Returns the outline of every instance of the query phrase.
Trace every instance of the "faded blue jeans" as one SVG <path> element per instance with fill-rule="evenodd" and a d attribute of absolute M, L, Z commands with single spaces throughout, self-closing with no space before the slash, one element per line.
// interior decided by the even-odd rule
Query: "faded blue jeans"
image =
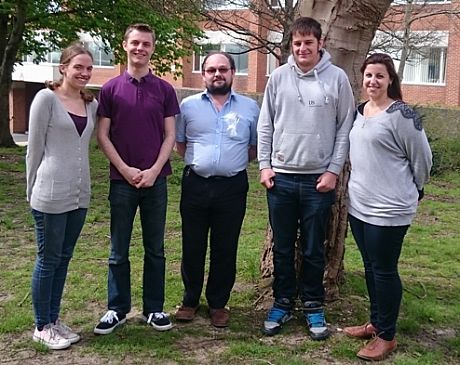
<path fill-rule="evenodd" d="M 323 303 L 325 294 L 323 283 L 325 264 L 325 256 L 324 245 L 331 208 L 335 200 L 335 191 L 321 193 L 316 190 L 316 181 L 320 174 L 291 174 L 277 173 L 274 179 L 274 187 L 266 191 L 267 195 L 270 221 L 273 232 L 274 275 L 273 290 L 276 305 L 280 307 L 292 307 L 296 298 L 300 297 L 301 301 L 316 301 Z M 299 279 L 296 277 L 295 262 L 295 243 L 300 229 L 300 235 L 302 258 L 302 266 Z"/>
<path fill-rule="evenodd" d="M 123 181 L 111 181 L 110 186 L 109 198 L 111 210 L 111 251 L 109 259 L 108 288 L 108 309 L 124 314 L 128 313 L 131 308 L 131 294 L 129 250 L 134 219 L 139 206 L 144 250 L 143 293 L 143 313 L 146 315 L 152 312 L 162 312 L 164 302 L 165 276 L 164 238 L 167 203 L 167 190 L 166 177 L 159 177 L 152 187 L 138 189 Z"/>
<path fill-rule="evenodd" d="M 86 217 L 87 209 L 81 208 L 72 211 L 59 214 L 55 214 L 43 213 L 36 210 L 32 209 L 32 214 L 35 221 L 35 226 L 37 246 L 37 253 L 34 271 L 32 277 L 32 300 L 35 313 L 35 321 L 38 328 L 54 322 L 59 318 L 60 306 L 69 263 L 72 257 L 75 245 L 83 226 Z"/>

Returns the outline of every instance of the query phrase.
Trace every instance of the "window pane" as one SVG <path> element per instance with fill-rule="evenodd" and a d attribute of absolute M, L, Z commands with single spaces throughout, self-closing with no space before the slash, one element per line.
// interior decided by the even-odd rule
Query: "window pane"
<path fill-rule="evenodd" d="M 274 71 L 277 66 L 278 68 L 278 61 L 276 57 L 272 54 L 271 53 L 267 54 L 267 75 L 269 75 Z"/>
<path fill-rule="evenodd" d="M 226 44 L 225 47 L 225 51 L 231 54 L 235 61 L 236 71 L 238 73 L 248 74 L 248 49 L 247 47 L 235 44 Z M 241 52 L 245 52 L 246 53 L 241 53 Z"/>
<path fill-rule="evenodd" d="M 93 41 L 87 41 L 83 42 L 85 47 L 90 51 L 93 56 L 93 62 L 95 66 L 109 66 L 113 65 L 113 58 L 114 60 L 113 52 L 106 52 L 104 49 L 103 45 L 101 45 L 97 42 Z"/>
<path fill-rule="evenodd" d="M 60 60 L 61 52 L 59 52 L 53 51 L 55 52 L 51 52 L 50 55 L 51 59 L 51 63 L 55 64 L 59 64 Z"/>
<path fill-rule="evenodd" d="M 101 60 L 100 65 L 103 66 L 112 66 L 114 57 L 113 52 L 106 52 L 105 50 L 101 49 L 100 53 L 101 57 Z"/>
<path fill-rule="evenodd" d="M 446 48 L 424 48 L 419 51 L 419 53 L 413 55 L 407 60 L 404 72 L 404 81 L 407 82 L 432 83 L 444 83 L 445 79 L 445 76 Z"/>
<path fill-rule="evenodd" d="M 200 52 L 198 55 L 195 51 L 193 58 L 193 63 L 194 61 L 193 67 L 193 71 L 200 72 L 201 72 L 201 65 L 205 57 L 209 52 L 213 51 L 217 51 L 221 50 L 221 49 L 220 45 L 216 44 L 205 44 L 200 46 Z"/>

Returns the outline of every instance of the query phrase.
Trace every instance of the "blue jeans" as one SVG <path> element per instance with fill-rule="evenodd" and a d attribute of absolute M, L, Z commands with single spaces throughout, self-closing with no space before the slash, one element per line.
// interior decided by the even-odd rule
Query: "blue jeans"
<path fill-rule="evenodd" d="M 325 260 L 324 242 L 326 237 L 327 227 L 332 205 L 335 201 L 335 192 L 320 193 L 316 189 L 316 181 L 320 174 L 289 174 L 277 173 L 274 180 L 274 188 L 267 190 L 270 223 L 273 231 L 274 279 L 273 286 L 274 302 L 282 307 L 286 305 L 286 299 L 289 303 L 288 306 L 292 306 L 298 295 L 302 301 L 317 301 L 323 303 L 325 294 L 323 283 Z M 302 258 L 302 265 L 299 278 L 296 277 L 295 262 L 295 243 L 300 229 L 300 235 Z"/>
<path fill-rule="evenodd" d="M 131 310 L 131 295 L 129 249 L 134 219 L 139 206 L 144 250 L 143 293 L 143 314 L 163 311 L 164 298 L 165 276 L 164 236 L 165 229 L 167 198 L 167 190 L 166 177 L 159 177 L 152 187 L 138 189 L 123 181 L 111 181 L 110 186 L 109 198 L 111 210 L 111 251 L 109 259 L 108 288 L 108 309 L 125 314 Z"/>
<path fill-rule="evenodd" d="M 59 214 L 55 214 L 43 213 L 36 210 L 32 209 L 32 214 L 35 221 L 35 227 L 37 246 L 37 253 L 34 271 L 32 277 L 32 299 L 35 315 L 35 322 L 37 327 L 41 327 L 54 322 L 58 319 L 60 310 L 60 305 L 67 273 L 68 265 L 73 254 L 74 247 L 79 236 L 85 220 L 87 209 L 81 208 L 72 211 Z"/>
<path fill-rule="evenodd" d="M 397 267 L 401 251 L 403 240 L 410 225 L 400 226 L 378 226 L 367 223 L 349 215 L 349 220 L 352 233 L 359 249 L 363 260 L 365 272 L 366 283 L 369 295 L 371 307 L 370 322 L 381 332 L 378 336 L 388 341 L 394 338 L 396 331 L 396 326 L 402 295 L 402 286 Z"/>

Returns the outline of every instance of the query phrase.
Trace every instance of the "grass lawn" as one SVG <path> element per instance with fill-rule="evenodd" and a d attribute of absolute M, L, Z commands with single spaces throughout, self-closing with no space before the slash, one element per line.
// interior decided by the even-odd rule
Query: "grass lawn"
<path fill-rule="evenodd" d="M 237 281 L 229 304 L 232 314 L 230 327 L 220 331 L 210 326 L 206 305 L 201 306 L 197 319 L 189 324 L 176 323 L 171 331 L 159 333 L 140 322 L 141 307 L 142 247 L 140 224 L 137 219 L 133 233 L 131 251 L 133 309 L 126 324 L 108 336 L 94 336 L 92 329 L 106 309 L 107 260 L 109 249 L 108 163 L 95 144 L 91 146 L 93 196 L 86 223 L 71 262 L 62 305 L 62 317 L 65 322 L 82 333 L 83 340 L 66 351 L 49 351 L 31 340 L 34 323 L 29 285 L 36 251 L 32 218 L 25 197 L 25 148 L 0 149 L 0 364 L 160 364 L 360 364 L 355 355 L 364 342 L 347 338 L 341 332 L 341 327 L 367 321 L 368 303 L 360 255 L 350 234 L 347 238 L 345 260 L 346 278 L 339 300 L 328 304 L 327 315 L 334 335 L 325 342 L 314 342 L 309 339 L 300 314 L 284 328 L 280 336 L 263 337 L 259 330 L 266 313 L 254 310 L 254 303 L 258 296 L 259 260 L 267 222 L 266 196 L 258 181 L 257 165 L 252 164 L 249 170 L 250 184 L 248 207 L 239 245 Z M 400 271 L 405 289 L 398 326 L 398 351 L 387 360 L 385 364 L 460 364 L 460 177 L 457 172 L 433 178 L 426 188 L 426 196 L 420 206 L 417 217 L 406 238 L 400 262 Z M 181 242 L 179 210 L 181 163 L 175 155 L 173 163 L 174 175 L 169 178 L 169 197 L 166 242 L 167 274 L 165 311 L 173 313 L 182 300 L 182 285 L 180 274 Z"/>

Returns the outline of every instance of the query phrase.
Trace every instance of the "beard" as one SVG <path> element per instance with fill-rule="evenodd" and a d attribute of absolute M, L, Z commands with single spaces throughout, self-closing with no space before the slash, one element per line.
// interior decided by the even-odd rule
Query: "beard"
<path fill-rule="evenodd" d="M 228 83 L 226 82 L 223 84 L 218 86 L 214 86 L 214 84 L 212 83 L 206 86 L 207 88 L 208 93 L 212 95 L 224 95 L 228 94 L 231 90 L 232 84 L 232 82 Z"/>

